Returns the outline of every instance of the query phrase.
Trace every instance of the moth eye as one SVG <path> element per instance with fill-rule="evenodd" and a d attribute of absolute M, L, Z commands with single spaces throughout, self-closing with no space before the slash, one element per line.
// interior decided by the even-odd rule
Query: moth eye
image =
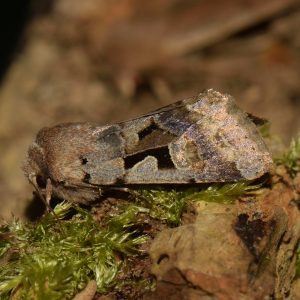
<path fill-rule="evenodd" d="M 158 265 L 162 263 L 167 263 L 165 262 L 169 261 L 170 258 L 169 255 L 165 254 L 161 254 L 157 261 L 157 263 Z"/>
<path fill-rule="evenodd" d="M 44 177 L 40 175 L 37 175 L 36 177 L 36 181 L 39 188 L 44 189 L 46 188 L 46 181 Z"/>
<path fill-rule="evenodd" d="M 87 164 L 88 160 L 87 158 L 83 157 L 80 158 L 82 165 L 83 165 Z"/>

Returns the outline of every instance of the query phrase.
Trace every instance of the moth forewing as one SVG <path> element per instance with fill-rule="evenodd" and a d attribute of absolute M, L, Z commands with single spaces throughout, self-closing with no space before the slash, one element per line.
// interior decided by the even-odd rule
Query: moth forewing
<path fill-rule="evenodd" d="M 200 183 L 251 180 L 259 177 L 270 170 L 272 163 L 270 154 L 254 123 L 237 106 L 231 97 L 212 90 L 208 90 L 195 97 L 180 101 L 147 114 L 141 117 L 117 124 L 102 126 L 86 123 L 70 123 L 42 129 L 39 133 L 36 140 L 29 149 L 24 169 L 26 174 L 29 178 L 33 176 L 52 181 L 52 195 L 76 202 L 89 202 L 98 197 L 100 187 L 127 186 L 134 184 L 175 184 Z M 39 189 L 46 188 L 40 184 Z"/>

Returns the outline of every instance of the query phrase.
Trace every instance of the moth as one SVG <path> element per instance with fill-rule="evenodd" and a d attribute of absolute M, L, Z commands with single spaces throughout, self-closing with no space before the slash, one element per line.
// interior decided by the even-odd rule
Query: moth
<path fill-rule="evenodd" d="M 226 182 L 233 182 L 256 179 L 269 171 L 272 166 L 272 158 L 261 136 L 255 123 L 259 123 L 261 119 L 249 115 L 240 110 L 231 96 L 209 89 L 194 97 L 186 99 L 164 107 L 140 117 L 123 122 L 104 126 L 90 123 L 69 123 L 41 129 L 29 148 L 26 160 L 23 167 L 25 174 L 40 194 L 48 200 L 53 196 L 73 202 L 88 203 L 97 199 L 103 189 L 140 184 L 180 184 Z"/>

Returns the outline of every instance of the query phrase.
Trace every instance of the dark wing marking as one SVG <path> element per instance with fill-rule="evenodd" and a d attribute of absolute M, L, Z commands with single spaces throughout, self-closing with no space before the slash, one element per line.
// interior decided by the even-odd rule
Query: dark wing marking
<path fill-rule="evenodd" d="M 145 159 L 146 157 L 151 156 L 155 157 L 157 160 L 159 170 L 160 169 L 175 169 L 174 163 L 173 163 L 167 146 L 163 147 L 150 149 L 148 149 L 142 152 L 135 153 L 131 155 L 124 157 L 125 168 L 126 170 L 130 169 L 136 165 L 138 163 Z"/>
<path fill-rule="evenodd" d="M 152 135 L 153 133 L 158 132 L 163 133 L 163 129 L 161 129 L 152 119 L 152 121 L 149 126 L 145 127 L 145 128 L 138 132 L 139 139 L 141 140 L 146 138 Z"/>

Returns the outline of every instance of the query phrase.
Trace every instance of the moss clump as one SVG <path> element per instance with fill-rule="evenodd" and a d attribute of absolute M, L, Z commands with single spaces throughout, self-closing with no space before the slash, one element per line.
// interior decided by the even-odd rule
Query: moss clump
<path fill-rule="evenodd" d="M 0 272 L 0 299 L 7 299 L 13 295 L 13 299 L 71 299 L 77 291 L 85 287 L 89 279 L 96 279 L 98 291 L 104 292 L 118 284 L 115 279 L 125 262 L 120 256 L 126 257 L 137 253 L 137 247 L 148 239 L 143 235 L 135 236 L 135 231 L 131 228 L 135 223 L 139 208 L 134 206 L 127 207 L 122 214 L 111 217 L 104 228 L 100 228 L 91 215 L 89 211 L 65 203 L 55 206 L 54 213 L 48 213 L 36 224 L 25 224 L 16 220 L 0 228 L 1 239 L 0 248 L 0 253 L 2 260 L 2 264 Z M 64 219 L 74 209 L 73 218 Z"/>
<path fill-rule="evenodd" d="M 180 219 L 189 202 L 201 201 L 225 203 L 230 203 L 242 195 L 246 193 L 252 192 L 260 187 L 260 185 L 251 185 L 250 182 L 241 182 L 238 183 L 213 184 L 203 189 L 195 188 L 190 188 L 183 191 L 179 191 L 175 189 L 168 190 L 161 188 L 154 188 L 139 190 L 132 192 L 138 205 L 147 208 L 151 217 L 156 219 L 163 220 L 170 224 L 177 225 L 180 223 Z"/>
<path fill-rule="evenodd" d="M 185 191 L 178 191 L 174 189 L 168 190 L 159 187 L 155 188 L 144 189 L 132 191 L 132 193 L 134 200 L 138 205 L 143 207 L 147 209 L 149 216 L 156 219 L 163 220 L 170 224 L 177 225 L 180 223 L 180 218 L 182 214 L 186 207 L 187 202 L 185 198 L 193 192 L 189 190 Z"/>

